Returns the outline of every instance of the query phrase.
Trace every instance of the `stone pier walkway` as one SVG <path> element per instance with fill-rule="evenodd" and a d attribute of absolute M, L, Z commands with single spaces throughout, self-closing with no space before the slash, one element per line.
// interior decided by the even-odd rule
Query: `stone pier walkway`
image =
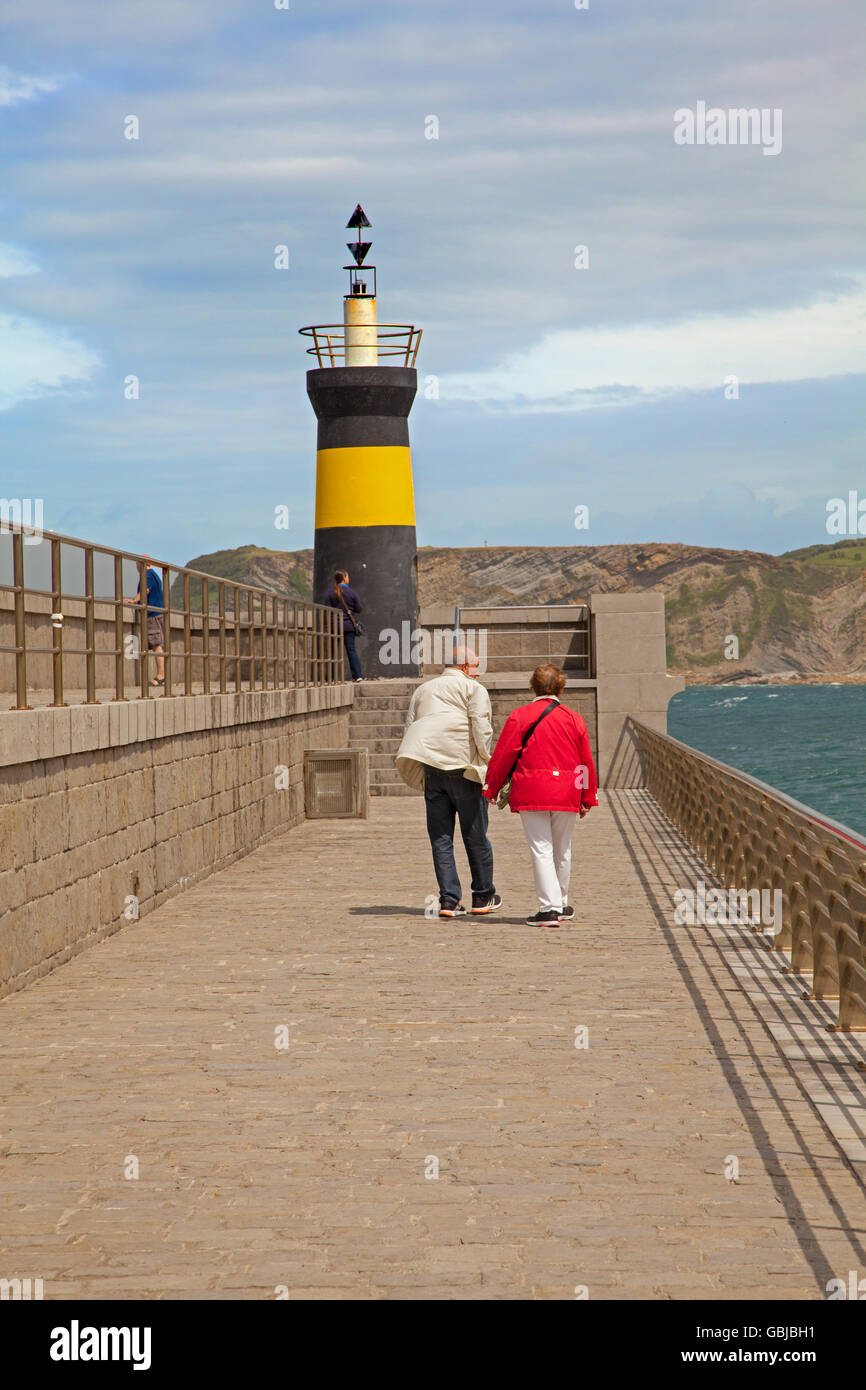
<path fill-rule="evenodd" d="M 420 799 L 377 799 L 369 822 L 307 822 L 174 900 L 0 1005 L 0 1278 L 43 1278 L 45 1298 L 308 1298 L 572 1299 L 580 1286 L 593 1298 L 824 1299 L 829 1278 L 866 1277 L 862 1042 L 825 1031 L 831 1010 L 802 999 L 803 988 L 747 930 L 674 927 L 671 894 L 703 873 L 645 792 L 612 794 L 576 831 L 575 925 L 543 933 L 521 922 L 532 902 L 528 860 L 517 816 L 491 814 L 502 917 L 444 923 L 423 913 L 433 886 Z"/>

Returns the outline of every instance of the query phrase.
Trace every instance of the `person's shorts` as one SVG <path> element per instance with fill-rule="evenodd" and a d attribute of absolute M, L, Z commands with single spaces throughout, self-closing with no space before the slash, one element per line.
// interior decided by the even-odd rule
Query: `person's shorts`
<path fill-rule="evenodd" d="M 147 627 L 148 647 L 152 649 L 158 647 L 164 646 L 164 621 L 162 616 L 158 615 L 148 615 L 147 622 Z"/>

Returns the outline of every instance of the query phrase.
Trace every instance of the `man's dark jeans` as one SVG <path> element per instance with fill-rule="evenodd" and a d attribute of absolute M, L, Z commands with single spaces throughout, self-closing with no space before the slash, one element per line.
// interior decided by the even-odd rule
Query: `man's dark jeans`
<path fill-rule="evenodd" d="M 493 851 L 487 836 L 488 804 L 482 793 L 481 784 L 464 778 L 462 770 L 444 771 L 427 766 L 425 770 L 425 795 L 427 828 L 431 843 L 435 871 L 441 899 L 447 897 L 459 901 L 461 897 L 461 887 L 455 861 L 453 845 L 455 818 L 459 819 L 461 833 L 471 871 L 471 888 L 473 893 L 488 895 L 493 894 Z"/>
<path fill-rule="evenodd" d="M 354 631 L 344 631 L 343 636 L 346 654 L 348 659 L 352 679 L 355 680 L 361 678 L 361 668 L 355 645 L 356 635 Z"/>

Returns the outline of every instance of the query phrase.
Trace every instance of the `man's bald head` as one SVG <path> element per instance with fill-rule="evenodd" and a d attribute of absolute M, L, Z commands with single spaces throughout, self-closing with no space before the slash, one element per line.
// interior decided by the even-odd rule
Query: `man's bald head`
<path fill-rule="evenodd" d="M 454 648 L 453 657 L 453 664 L 471 678 L 477 678 L 479 671 L 479 658 L 473 649 L 465 646 L 459 646 Z"/>

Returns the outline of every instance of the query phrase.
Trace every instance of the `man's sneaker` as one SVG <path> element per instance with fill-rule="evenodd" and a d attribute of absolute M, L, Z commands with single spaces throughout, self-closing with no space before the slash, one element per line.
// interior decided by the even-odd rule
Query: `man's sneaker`
<path fill-rule="evenodd" d="M 450 898 L 444 898 L 440 900 L 439 918 L 452 918 L 466 914 L 466 909 L 463 904 Z"/>
<path fill-rule="evenodd" d="M 471 913 L 475 915 L 486 914 L 494 911 L 502 906 L 502 897 L 495 892 L 491 894 L 483 894 L 473 893 L 473 897 Z"/>
<path fill-rule="evenodd" d="M 574 907 L 570 905 L 564 905 L 559 914 L 559 922 L 570 921 L 574 920 L 575 911 Z"/>
<path fill-rule="evenodd" d="M 560 921 L 560 913 L 554 910 L 547 911 L 539 911 L 525 919 L 527 924 L 534 926 L 558 928 Z"/>

